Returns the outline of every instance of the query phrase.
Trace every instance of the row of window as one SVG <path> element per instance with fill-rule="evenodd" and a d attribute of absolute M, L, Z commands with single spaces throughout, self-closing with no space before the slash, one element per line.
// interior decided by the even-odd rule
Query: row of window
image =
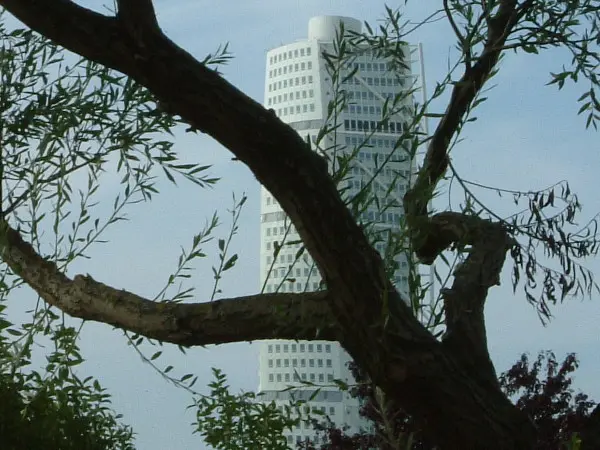
<path fill-rule="evenodd" d="M 359 105 L 355 104 L 349 104 L 351 105 L 346 105 L 345 110 L 351 114 L 366 114 L 375 115 L 381 118 L 382 110 L 381 106 L 368 105 L 364 106 Z"/>
<path fill-rule="evenodd" d="M 269 58 L 269 63 L 272 64 L 294 58 L 302 57 L 311 55 L 311 47 L 302 48 L 293 50 L 291 50 L 274 55 Z"/>
<path fill-rule="evenodd" d="M 272 78 L 278 76 L 284 75 L 295 72 L 307 70 L 312 70 L 312 61 L 305 62 L 296 62 L 295 64 L 291 64 L 271 70 L 269 70 L 269 78 Z"/>
<path fill-rule="evenodd" d="M 397 78 L 375 77 L 364 77 L 363 79 L 367 85 L 372 86 L 402 86 L 404 85 L 403 81 L 402 81 Z M 363 85 L 358 78 L 352 77 L 353 78 L 342 79 L 341 84 L 352 85 Z"/>
<path fill-rule="evenodd" d="M 304 268 L 304 270 L 298 267 L 295 268 L 295 275 L 293 269 L 291 270 L 287 268 L 284 267 L 280 268 L 274 268 L 271 273 L 272 278 L 281 278 L 287 276 L 293 276 L 300 277 L 302 276 L 307 277 L 311 275 L 316 275 L 316 269 L 311 270 L 307 267 Z M 267 249 L 271 248 L 267 244 Z M 266 243 L 269 244 L 271 243 Z"/>
<path fill-rule="evenodd" d="M 311 283 L 291 282 L 287 282 L 280 285 L 280 283 L 271 284 L 267 284 L 265 288 L 265 292 L 269 293 L 273 293 L 277 292 L 280 293 L 307 292 L 311 292 L 310 286 L 312 286 L 312 292 L 319 290 L 319 284 L 321 283 L 315 281 Z M 272 256 L 267 256 L 267 264 L 270 264 L 272 260 Z"/>
<path fill-rule="evenodd" d="M 306 351 L 310 353 L 314 352 L 316 350 L 317 353 L 322 353 L 323 351 L 326 353 L 331 353 L 331 344 L 316 344 L 310 343 L 306 344 L 302 343 L 299 344 L 294 343 L 290 344 L 268 344 L 267 349 L 268 353 L 298 353 L 296 352 L 303 353 Z"/>
<path fill-rule="evenodd" d="M 276 109 L 275 111 L 278 117 L 296 114 L 311 112 L 315 112 L 315 106 L 314 102 L 309 104 L 297 105 L 295 107 L 293 106 Z"/>
<path fill-rule="evenodd" d="M 275 367 L 278 368 L 299 367 L 303 368 L 307 367 L 307 361 L 308 363 L 308 367 L 312 368 L 316 367 L 321 368 L 325 367 L 332 368 L 332 359 L 314 359 L 294 358 L 290 359 L 286 358 L 282 359 L 278 358 L 276 359 L 268 359 L 268 367 L 271 368 Z"/>
<path fill-rule="evenodd" d="M 360 71 L 368 71 L 383 72 L 392 70 L 392 65 L 389 63 L 374 62 L 370 63 L 358 62 L 354 62 L 356 63 L 352 63 L 351 67 Z"/>
<path fill-rule="evenodd" d="M 280 285 L 280 283 L 268 284 L 265 288 L 265 292 L 269 293 L 282 292 L 296 293 L 308 291 L 308 289 L 305 289 L 306 284 L 299 282 L 287 282 Z M 406 285 L 408 281 L 407 277 L 397 277 L 394 279 L 394 283 Z M 391 217 L 393 221 L 389 220 L 385 223 L 389 223 L 395 225 L 399 225 L 399 216 L 395 214 Z M 373 213 L 365 213 L 361 215 L 361 218 L 365 223 L 367 220 L 374 221 L 368 217 L 373 217 Z M 312 291 L 317 291 L 319 288 L 319 282 L 312 282 L 312 287 Z M 383 254 L 383 248 L 381 247 L 377 250 Z M 268 255 L 267 260 L 272 259 L 272 257 Z M 385 221 L 379 220 L 378 223 L 382 223 Z M 310 285 L 311 283 L 306 283 Z"/>
<path fill-rule="evenodd" d="M 355 146 L 361 145 L 373 147 L 386 148 L 394 148 L 397 140 L 395 139 L 389 139 L 373 137 L 365 138 L 360 137 L 356 136 L 346 136 L 345 141 L 346 145 L 350 145 Z"/>
<path fill-rule="evenodd" d="M 396 152 L 390 156 L 389 154 L 384 154 L 376 152 L 360 151 L 358 153 L 358 161 L 363 162 L 370 163 L 371 161 L 379 165 L 379 166 L 385 162 L 387 163 L 392 162 L 404 162 L 408 160 L 408 157 L 401 155 Z"/>
<path fill-rule="evenodd" d="M 360 214 L 360 219 L 364 222 L 387 223 L 387 224 L 400 225 L 401 214 L 385 211 L 383 212 L 373 211 L 366 211 Z"/>
<path fill-rule="evenodd" d="M 298 90 L 294 92 L 280 94 L 267 99 L 267 105 L 273 105 L 284 102 L 303 99 L 312 98 L 314 97 L 314 92 L 313 88 L 308 90 Z"/>
<path fill-rule="evenodd" d="M 400 195 L 404 195 L 406 189 L 404 184 L 399 183 L 394 186 L 393 185 L 393 189 L 389 190 L 387 186 L 386 186 L 376 182 L 371 184 L 370 188 L 371 192 L 388 192 L 392 192 L 397 191 Z M 351 189 L 358 190 L 362 189 L 364 185 L 361 181 L 357 180 L 347 180 L 347 189 Z"/>
<path fill-rule="evenodd" d="M 270 372 L 268 375 L 268 382 L 290 382 L 294 381 L 297 382 L 302 381 L 319 382 L 324 383 L 327 378 L 327 382 L 333 382 L 334 378 L 333 374 L 316 373 L 304 373 L 293 372 L 291 373 L 284 373 L 286 374 L 279 373 L 275 374 Z"/>
<path fill-rule="evenodd" d="M 278 259 L 279 263 L 284 264 L 288 263 L 289 264 L 293 263 L 296 259 L 295 255 L 290 253 L 286 254 L 279 254 Z M 266 250 L 270 250 L 272 248 L 270 244 L 272 243 L 268 242 L 266 246 Z"/>
<path fill-rule="evenodd" d="M 398 176 L 407 181 L 410 176 L 410 170 L 399 170 L 393 169 L 389 167 L 385 167 L 380 170 L 377 176 L 377 179 L 384 177 L 391 179 L 396 179 Z M 366 176 L 371 174 L 371 171 L 367 171 L 361 167 L 353 167 L 350 172 L 355 175 Z M 370 154 L 367 151 L 366 154 Z M 359 153 L 359 159 L 360 157 L 360 152 Z"/>
<path fill-rule="evenodd" d="M 346 93 L 347 99 L 352 100 L 373 100 L 378 99 L 376 100 L 380 101 L 382 97 L 384 99 L 392 99 L 397 95 L 392 92 L 378 92 L 377 98 L 373 91 L 360 90 L 362 91 L 347 91 Z"/>
<path fill-rule="evenodd" d="M 346 131 L 378 131 L 386 133 L 391 133 L 402 134 L 404 131 L 404 124 L 400 122 L 386 122 L 362 120 L 348 119 L 344 119 L 344 127 Z"/>
<path fill-rule="evenodd" d="M 272 83 L 268 84 L 268 91 L 270 92 L 285 88 L 309 84 L 313 84 L 313 77 L 311 74 L 306 76 L 300 76 L 282 80 Z"/>

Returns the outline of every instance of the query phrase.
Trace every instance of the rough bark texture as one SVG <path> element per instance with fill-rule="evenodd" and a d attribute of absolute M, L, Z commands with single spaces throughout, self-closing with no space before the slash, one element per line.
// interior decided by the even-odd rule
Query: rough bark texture
<path fill-rule="evenodd" d="M 428 264 L 450 245 L 470 246 L 471 252 L 457 274 L 453 286 L 443 294 L 448 314 L 447 337 L 439 343 L 413 316 L 385 275 L 382 261 L 347 210 L 327 172 L 326 165 L 291 128 L 168 39 L 158 27 L 150 1 L 120 0 L 117 17 L 106 17 L 65 0 L 0 0 L 0 4 L 30 27 L 72 51 L 124 73 L 150 89 L 169 113 L 179 115 L 191 126 L 214 137 L 250 168 L 259 181 L 271 192 L 288 214 L 322 273 L 328 288 L 327 294 L 257 295 L 205 305 L 153 304 L 137 296 L 77 275 L 72 281 L 37 254 L 8 226 L 1 258 L 47 301 L 75 316 L 108 323 L 165 341 L 192 345 L 264 338 L 311 338 L 321 329 L 320 337 L 338 340 L 384 393 L 412 415 L 444 449 L 530 449 L 535 436 L 530 422 L 507 400 L 498 387 L 486 345 L 483 308 L 488 289 L 496 283 L 511 239 L 500 225 L 452 212 L 428 216 L 427 201 L 446 169 L 448 146 L 469 106 L 494 67 L 507 34 L 523 12 L 514 1 L 501 1 L 484 51 L 455 86 L 451 102 L 430 143 L 424 166 L 413 189 L 405 197 L 405 209 L 417 255 Z"/>

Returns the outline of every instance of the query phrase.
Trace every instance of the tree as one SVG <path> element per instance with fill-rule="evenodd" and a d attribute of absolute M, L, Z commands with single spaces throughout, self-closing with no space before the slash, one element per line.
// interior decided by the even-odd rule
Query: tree
<path fill-rule="evenodd" d="M 67 1 L 1 0 L 0 4 L 30 28 L 87 59 L 118 71 L 149 90 L 158 101 L 157 117 L 179 116 L 191 129 L 209 134 L 232 152 L 276 198 L 294 224 L 327 285 L 324 291 L 302 294 L 261 294 L 206 303 L 155 302 L 80 275 L 69 278 L 57 262 L 43 257 L 23 236 L 9 210 L 3 210 L 1 259 L 47 303 L 74 317 L 108 323 L 151 339 L 188 346 L 266 339 L 328 339 L 340 341 L 366 375 L 396 407 L 406 411 L 440 448 L 532 449 L 537 434 L 529 418 L 509 401 L 500 388 L 487 349 L 483 308 L 488 290 L 497 284 L 507 251 L 513 259 L 515 285 L 525 273 L 525 296 L 547 316 L 552 303 L 595 286 L 588 273 L 579 269 L 579 259 L 596 253 L 596 237 L 591 226 L 578 234 L 567 231 L 580 207 L 566 184 L 523 196 L 530 208 L 531 219 L 516 214 L 510 222 L 472 204 L 473 196 L 465 210 L 430 213 L 428 206 L 441 180 L 452 171 L 449 151 L 461 129 L 479 102 L 483 87 L 494 74 L 502 54 L 508 50 L 534 52 L 558 46 L 574 55 L 568 66 L 552 80 L 560 86 L 569 80 L 588 79 L 592 88 L 580 97 L 588 126 L 595 126 L 598 115 L 597 86 L 598 53 L 592 51 L 598 31 L 598 7 L 593 0 L 572 2 L 524 0 L 443 1 L 441 11 L 455 30 L 461 56 L 455 67 L 464 69 L 457 79 L 453 73 L 435 89 L 434 97 L 448 88 L 452 91 L 448 107 L 440 116 L 431 138 L 422 135 L 415 124 L 401 139 L 410 139 L 412 147 L 427 146 L 426 156 L 416 180 L 403 200 L 410 248 L 422 264 L 431 264 L 449 249 L 461 257 L 451 286 L 442 290 L 445 335 L 435 335 L 420 322 L 386 276 L 384 263 L 344 203 L 328 170 L 328 163 L 291 129 L 212 70 L 169 40 L 159 28 L 151 0 L 118 0 L 115 15 L 102 15 Z M 397 11 L 388 10 L 388 25 L 379 36 L 369 31 L 357 39 L 393 57 L 394 44 L 404 36 Z M 547 269 L 536 261 L 537 246 L 560 263 L 560 270 Z M 545 217 L 545 210 L 562 200 L 566 207 L 554 216 Z M 541 272 L 543 290 L 536 289 L 537 271 Z M 425 117 L 423 108 L 415 116 Z"/>

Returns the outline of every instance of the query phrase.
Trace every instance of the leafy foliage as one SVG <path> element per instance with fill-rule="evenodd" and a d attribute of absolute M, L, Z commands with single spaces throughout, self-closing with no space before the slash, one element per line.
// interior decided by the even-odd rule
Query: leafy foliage
<path fill-rule="evenodd" d="M 219 369 L 213 369 L 214 381 L 209 384 L 211 394 L 199 398 L 192 406 L 197 409 L 195 425 L 195 432 L 199 433 L 204 438 L 205 442 L 217 450 L 259 449 L 285 450 L 289 448 L 287 439 L 283 435 L 284 430 L 290 430 L 300 422 L 301 412 L 298 404 L 287 406 L 282 412 L 274 403 L 259 402 L 255 393 L 247 392 L 235 395 L 230 392 L 226 377 Z"/>
<path fill-rule="evenodd" d="M 584 448 L 595 448 L 599 441 L 581 442 L 580 436 L 599 425 L 598 420 L 593 414 L 594 408 L 600 411 L 600 406 L 583 393 L 575 393 L 572 386 L 574 373 L 578 367 L 578 361 L 575 354 L 568 354 L 562 362 L 558 362 L 553 352 L 547 351 L 539 354 L 531 364 L 526 353 L 508 370 L 499 376 L 499 381 L 503 391 L 514 400 L 517 407 L 528 415 L 536 426 L 538 431 L 538 439 L 534 450 L 548 450 Z M 333 424 L 315 422 L 315 427 L 328 438 L 326 444 L 306 447 L 310 450 L 366 450 L 373 448 L 396 450 L 432 450 L 436 448 L 419 429 L 411 418 L 406 413 L 388 418 L 384 397 L 380 396 L 376 387 L 369 383 L 357 366 L 353 364 L 352 369 L 359 384 L 350 392 L 365 401 L 360 414 L 374 424 L 374 432 L 349 435 Z M 581 443 L 586 447 L 578 447 Z"/>
<path fill-rule="evenodd" d="M 56 328 L 51 335 L 56 349 L 47 356 L 47 363 L 43 370 L 38 370 L 31 364 L 30 346 L 20 344 L 19 337 L 22 333 L 4 318 L 4 305 L 0 304 L 0 437 L 3 450 L 134 450 L 132 429 L 120 423 L 121 416 L 114 413 L 110 408 L 110 396 L 97 380 L 90 376 L 81 380 L 74 371 L 83 360 L 75 341 L 78 332 L 72 328 Z"/>

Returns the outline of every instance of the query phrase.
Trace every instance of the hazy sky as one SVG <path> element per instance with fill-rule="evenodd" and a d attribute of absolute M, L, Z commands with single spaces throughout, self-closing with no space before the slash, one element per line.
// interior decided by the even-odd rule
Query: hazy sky
<path fill-rule="evenodd" d="M 584 206 L 584 220 L 600 210 L 600 198 L 597 194 L 597 169 L 600 165 L 598 134 L 584 129 L 584 119 L 576 117 L 576 99 L 585 86 L 558 92 L 554 86 L 546 86 L 550 71 L 559 72 L 565 54 L 554 51 L 541 55 L 507 56 L 488 101 L 478 109 L 478 120 L 468 126 L 453 154 L 453 164 L 468 180 L 514 189 L 536 189 L 567 178 Z M 212 173 L 224 179 L 213 189 L 201 189 L 182 182 L 177 188 L 165 183 L 155 201 L 130 209 L 130 221 L 114 227 L 106 236 L 111 243 L 93 248 L 90 260 L 79 262 L 70 273 L 87 272 L 96 279 L 152 298 L 175 266 L 181 245 L 187 245 L 215 210 L 226 222 L 232 193 L 246 192 L 249 198 L 233 248 L 241 257 L 236 269 L 228 274 L 223 283 L 224 296 L 251 294 L 258 291 L 259 211 L 259 186 L 252 174 L 240 163 L 231 161 L 231 154 L 206 136 L 179 135 L 175 147 L 189 157 L 213 166 Z M 384 2 L 352 0 L 247 1 L 165 0 L 155 2 L 161 26 L 172 39 L 200 59 L 227 41 L 236 58 L 223 69 L 228 80 L 255 99 L 262 101 L 266 50 L 306 36 L 309 17 L 326 14 L 353 16 L 374 23 L 384 12 Z M 127 346 L 121 332 L 103 324 L 86 324 L 81 342 L 87 360 L 81 373 L 96 375 L 113 396 L 114 407 L 138 433 L 137 448 L 147 450 L 205 448 L 189 425 L 193 418 L 186 410 L 191 396 L 167 383 Z M 577 352 L 581 362 L 574 385 L 599 400 L 600 363 L 598 359 L 600 306 L 598 299 L 573 299 L 554 309 L 555 319 L 544 328 L 520 291 L 513 295 L 508 276 L 503 276 L 504 284 L 492 290 L 486 308 L 489 347 L 499 373 L 509 367 L 523 351 L 536 355 L 539 350 L 552 348 L 560 359 L 568 352 Z M 176 350 L 165 352 L 158 365 L 173 364 L 177 374 L 192 372 L 199 375 L 198 390 L 209 383 L 211 366 L 224 369 L 234 390 L 254 390 L 257 385 L 257 345 L 242 343 L 192 350 L 184 358 Z M 410 41 L 423 43 L 427 84 L 431 87 L 445 76 L 454 41 L 444 20 L 417 30 Z M 198 301 L 205 301 L 212 287 L 211 258 L 199 263 L 193 279 Z M 421 20 L 442 2 L 412 2 L 406 8 L 406 19 Z M 12 321 L 19 321 L 32 298 L 23 292 L 20 305 L 11 305 Z M 510 212 L 511 201 L 487 194 L 489 205 Z M 79 3 L 102 10 L 102 2 L 90 0 Z M 204 250 L 216 256 L 216 241 Z M 598 261 L 589 261 L 588 267 L 598 269 Z M 225 236 L 228 228 L 222 227 L 218 233 Z M 437 102 L 440 111 L 445 104 Z"/>

